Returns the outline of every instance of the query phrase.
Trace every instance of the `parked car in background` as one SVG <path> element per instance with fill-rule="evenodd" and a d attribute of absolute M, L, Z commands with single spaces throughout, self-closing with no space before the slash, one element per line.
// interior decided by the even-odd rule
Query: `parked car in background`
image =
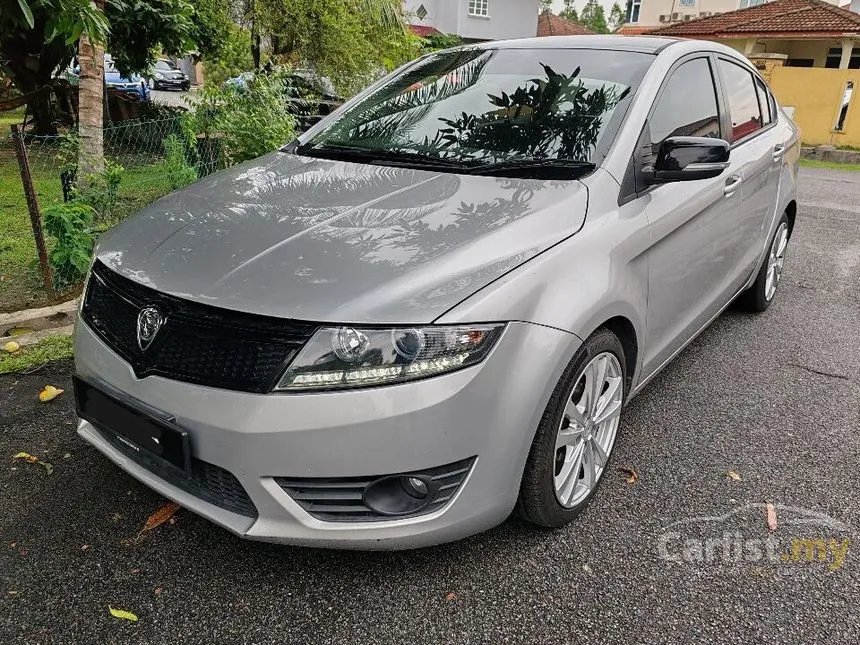
<path fill-rule="evenodd" d="M 409 548 L 449 541 L 490 528 L 515 511 L 538 526 L 560 527 L 582 512 L 608 471 L 625 404 L 731 303 L 761 313 L 775 301 L 797 212 L 796 186 L 801 136 L 754 67 L 740 53 L 718 43 L 660 38 L 591 35 L 491 42 L 429 54 L 373 85 L 282 150 L 204 179 L 149 206 L 101 237 L 86 284 L 75 339 L 78 434 L 144 484 L 237 534 L 259 540 L 347 548 Z"/>
<path fill-rule="evenodd" d="M 186 91 L 190 89 L 191 83 L 188 75 L 180 70 L 168 59 L 158 59 L 150 72 L 147 82 L 149 88 L 159 90 L 171 90 Z"/>
<path fill-rule="evenodd" d="M 126 98 L 135 99 L 141 101 L 148 101 L 150 97 L 150 91 L 145 82 L 138 74 L 123 75 L 116 67 L 112 59 L 106 58 L 104 64 L 104 75 L 106 87 L 110 90 L 115 90 Z"/>
<path fill-rule="evenodd" d="M 343 104 L 344 99 L 337 91 L 329 78 L 318 74 L 314 70 L 299 68 L 284 74 L 284 95 L 292 113 L 296 115 L 300 132 L 304 131 Z M 268 66 L 259 72 L 248 71 L 226 81 L 225 83 L 240 92 L 246 91 L 258 74 L 266 74 L 279 73 L 278 67 Z"/>

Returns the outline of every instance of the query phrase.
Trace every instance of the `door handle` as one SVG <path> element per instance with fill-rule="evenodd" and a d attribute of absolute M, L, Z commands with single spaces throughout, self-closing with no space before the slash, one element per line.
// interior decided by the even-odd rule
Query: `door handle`
<path fill-rule="evenodd" d="M 727 178 L 724 187 L 723 192 L 726 197 L 730 197 L 740 186 L 742 182 L 742 178 L 738 175 L 734 174 Z"/>
<path fill-rule="evenodd" d="M 776 144 L 773 148 L 773 161 L 776 163 L 780 162 L 785 152 L 785 144 Z"/>

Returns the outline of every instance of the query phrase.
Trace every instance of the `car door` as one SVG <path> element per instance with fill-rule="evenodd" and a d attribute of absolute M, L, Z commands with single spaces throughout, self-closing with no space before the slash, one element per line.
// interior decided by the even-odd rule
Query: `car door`
<path fill-rule="evenodd" d="M 772 115 L 768 94 L 763 82 L 750 68 L 738 61 L 720 56 L 717 60 L 729 119 L 727 140 L 732 144 L 731 157 L 741 179 L 741 206 L 734 214 L 738 228 L 737 245 L 734 250 L 733 283 L 739 287 L 747 281 L 755 267 L 765 243 L 764 239 L 776 205 L 780 170 L 785 143 L 779 139 Z"/>
<path fill-rule="evenodd" d="M 650 228 L 650 246 L 647 261 L 649 269 L 646 341 L 643 353 L 643 373 L 648 374 L 657 369 L 707 323 L 733 295 L 734 253 L 738 237 L 737 212 L 740 207 L 742 182 L 737 164 L 731 161 L 729 167 L 716 178 L 671 183 L 650 187 L 639 194 Z M 661 143 L 670 136 L 699 136 L 724 138 L 723 99 L 714 70 L 714 59 L 706 52 L 681 60 L 669 73 L 652 108 L 638 145 L 634 165 L 639 169 L 652 163 Z"/>

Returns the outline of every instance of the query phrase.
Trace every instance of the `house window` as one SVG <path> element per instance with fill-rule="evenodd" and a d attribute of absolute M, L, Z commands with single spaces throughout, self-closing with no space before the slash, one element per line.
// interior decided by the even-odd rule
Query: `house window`
<path fill-rule="evenodd" d="M 739 7 L 741 9 L 756 6 L 762 4 L 764 4 L 766 0 L 740 0 Z"/>
<path fill-rule="evenodd" d="M 483 17 L 489 17 L 489 0 L 469 0 L 468 5 L 468 13 L 470 16 Z"/>
<path fill-rule="evenodd" d="M 631 23 L 637 23 L 639 18 L 641 4 L 641 0 L 627 0 L 626 22 Z"/>
<path fill-rule="evenodd" d="M 825 64 L 826 68 L 838 69 L 841 61 L 842 50 L 840 46 L 836 48 L 829 48 L 828 55 Z M 860 51 L 855 46 L 849 59 L 848 69 L 860 69 Z"/>

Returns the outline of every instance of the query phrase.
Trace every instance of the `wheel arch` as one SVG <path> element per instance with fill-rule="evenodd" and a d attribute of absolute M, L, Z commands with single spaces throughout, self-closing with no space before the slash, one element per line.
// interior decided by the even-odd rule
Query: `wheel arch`
<path fill-rule="evenodd" d="M 631 391 L 638 365 L 639 351 L 639 340 L 637 336 L 635 327 L 630 319 L 624 316 L 619 315 L 611 318 L 603 323 L 599 328 L 605 328 L 611 331 L 620 341 L 624 350 L 624 354 L 626 373 L 626 381 L 625 385 L 627 393 Z"/>

